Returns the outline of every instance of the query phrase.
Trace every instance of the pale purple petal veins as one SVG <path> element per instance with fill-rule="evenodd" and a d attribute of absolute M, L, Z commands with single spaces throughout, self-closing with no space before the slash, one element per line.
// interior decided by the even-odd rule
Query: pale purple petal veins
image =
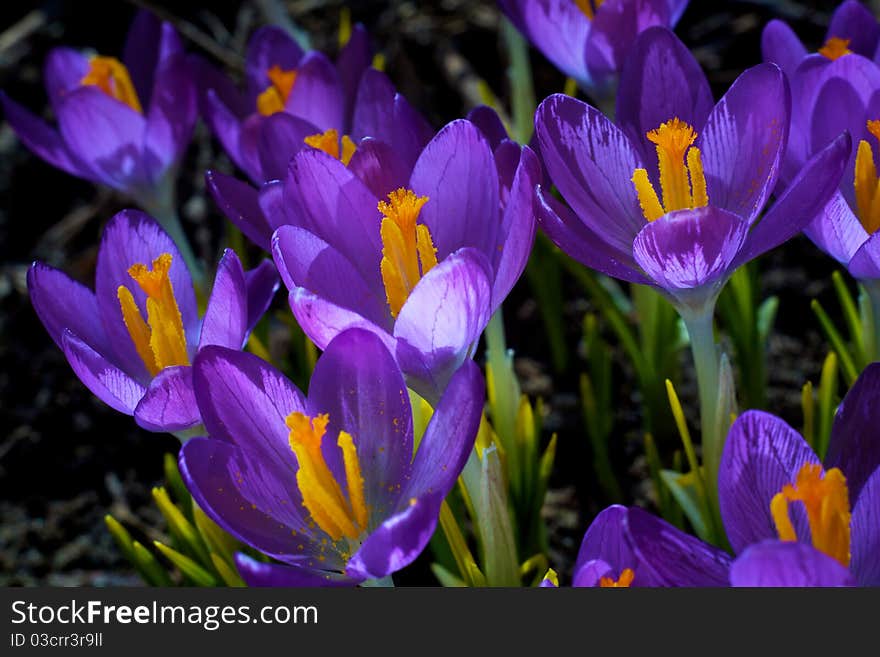
<path fill-rule="evenodd" d="M 131 416 L 145 391 L 144 386 L 136 381 L 69 330 L 65 330 L 62 335 L 61 346 L 74 372 L 88 389 L 111 408 Z"/>
<path fill-rule="evenodd" d="M 418 283 L 402 307 L 394 326 L 394 336 L 398 342 L 396 355 L 410 385 L 427 398 L 434 399 L 442 392 L 453 373 L 469 356 L 491 317 L 491 293 L 492 271 L 483 254 L 471 247 L 453 253 L 428 272 Z"/>
<path fill-rule="evenodd" d="M 410 499 L 401 511 L 386 520 L 368 536 L 359 549 L 351 558 L 346 567 L 346 575 L 358 579 L 382 578 L 408 565 L 418 557 L 425 547 L 433 534 L 437 523 L 442 496 L 436 495 L 427 495 L 423 497 Z"/>
<path fill-rule="evenodd" d="M 854 503 L 851 522 L 851 550 L 852 556 L 850 568 L 862 586 L 880 586 L 880 516 L 880 468 L 877 468 L 864 484 Z"/>
<path fill-rule="evenodd" d="M 267 311 L 280 285 L 278 273 L 276 268 L 271 260 L 264 259 L 258 266 L 245 272 L 245 283 L 247 294 L 247 333 L 251 331 Z"/>
<path fill-rule="evenodd" d="M 418 219 L 429 228 L 440 261 L 461 247 L 475 247 L 490 259 L 497 244 L 500 212 L 498 175 L 493 154 L 487 141 L 477 127 L 465 120 L 456 120 L 446 125 L 423 150 L 414 167 L 409 185 L 417 195 L 428 197 Z"/>
<path fill-rule="evenodd" d="M 236 349 L 242 348 L 248 328 L 248 297 L 244 272 L 240 261 L 234 251 L 226 248 L 218 265 L 216 276 L 203 320 L 199 342 L 199 348 L 209 345 L 216 345 Z"/>
<path fill-rule="evenodd" d="M 361 328 L 373 332 L 385 341 L 387 346 L 392 350 L 396 348 L 396 341 L 386 330 L 365 318 L 356 312 L 337 305 L 319 296 L 304 288 L 298 287 L 290 291 L 288 298 L 291 309 L 298 323 L 305 333 L 316 345 L 319 349 L 324 349 L 336 335 L 349 328 Z"/>
<path fill-rule="evenodd" d="M 868 238 L 866 231 L 843 196 L 837 191 L 822 211 L 804 230 L 805 235 L 811 240 L 822 250 L 846 266 Z M 877 271 L 880 272 L 880 257 L 877 258 L 878 266 Z"/>
<path fill-rule="evenodd" d="M 200 422 L 200 415 L 193 389 L 191 366 L 166 367 L 154 377 L 134 411 L 134 418 L 138 425 L 147 430 L 157 432 L 177 432 L 192 427 Z"/>
<path fill-rule="evenodd" d="M 246 237 L 265 250 L 268 250 L 272 233 L 258 201 L 259 192 L 250 185 L 235 178 L 217 171 L 209 170 L 206 174 L 206 186 L 217 206 L 230 221 L 243 232 Z"/>
<path fill-rule="evenodd" d="M 864 369 L 848 392 L 839 406 L 833 422 L 830 440 L 825 458 L 826 468 L 838 467 L 846 477 L 851 502 L 855 504 L 859 497 L 862 487 L 868 479 L 880 466 L 880 440 L 877 440 L 877 432 L 880 425 L 880 363 L 872 363 Z"/>
<path fill-rule="evenodd" d="M 747 70 L 739 76 L 730 89 L 714 108 L 696 142 L 701 152 L 710 203 L 742 217 L 751 224 L 761 211 L 777 181 L 788 138 L 791 106 L 791 96 L 785 76 L 775 64 L 765 63 Z"/>
<path fill-rule="evenodd" d="M 748 233 L 748 224 L 739 217 L 714 206 L 707 206 L 701 208 L 672 212 L 655 221 L 648 223 L 636 237 L 633 246 L 633 255 L 639 265 L 658 286 L 672 293 L 678 290 L 688 290 L 712 285 L 719 286 L 731 271 L 731 265 L 745 241 Z"/>
<path fill-rule="evenodd" d="M 249 587 L 326 587 L 354 586 L 360 582 L 338 572 L 311 569 L 304 567 L 275 564 L 259 561 L 242 553 L 236 553 L 235 562 L 239 573 Z"/>
<path fill-rule="evenodd" d="M 730 574 L 730 584 L 735 587 L 824 587 L 855 586 L 856 582 L 851 572 L 835 560 L 807 544 L 796 542 L 784 542 L 771 540 L 755 544 L 747 548 L 732 564 Z"/>
<path fill-rule="evenodd" d="M 646 224 L 631 177 L 635 169 L 642 167 L 640 156 L 624 133 L 600 112 L 587 104 L 565 95 L 555 94 L 544 100 L 538 108 L 535 119 L 536 132 L 548 174 L 580 221 L 594 233 L 617 250 L 629 253 L 635 236 Z"/>
<path fill-rule="evenodd" d="M 848 264 L 847 268 L 852 276 L 859 280 L 865 280 L 880 279 L 880 230 L 870 235 L 857 250 Z"/>
<path fill-rule="evenodd" d="M 777 64 L 789 77 L 793 74 L 803 59 L 808 53 L 806 48 L 788 24 L 778 19 L 774 19 L 767 23 L 763 30 L 761 40 L 762 57 L 765 62 L 771 62 Z"/>
<path fill-rule="evenodd" d="M 721 515 L 728 539 L 735 552 L 740 552 L 750 544 L 764 539 L 777 537 L 777 530 L 770 511 L 771 499 L 787 484 L 792 483 L 803 464 L 818 464 L 818 458 L 803 438 L 785 422 L 770 414 L 758 411 L 748 411 L 737 419 L 728 434 L 721 457 L 718 479 L 718 493 Z M 798 517 L 791 517 L 799 536 L 809 536 L 809 530 L 799 522 Z"/>

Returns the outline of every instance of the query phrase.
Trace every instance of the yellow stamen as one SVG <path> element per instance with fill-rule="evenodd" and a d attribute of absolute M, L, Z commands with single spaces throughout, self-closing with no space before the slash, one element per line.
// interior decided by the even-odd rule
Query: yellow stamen
<path fill-rule="evenodd" d="M 807 515 L 813 547 L 835 559 L 843 565 L 848 567 L 851 559 L 850 542 L 850 524 L 851 516 L 846 479 L 839 469 L 833 468 L 824 473 L 820 464 L 805 464 L 799 471 L 793 484 L 787 484 L 771 500 L 770 509 L 780 539 L 784 541 L 796 541 L 798 537 L 790 518 L 788 504 L 797 501 L 802 503 Z"/>
<path fill-rule="evenodd" d="M 142 107 L 126 67 L 117 58 L 102 56 L 93 56 L 89 62 L 89 70 L 79 83 L 83 85 L 89 85 L 97 87 L 106 94 L 127 105 L 139 113 L 143 112 Z"/>
<path fill-rule="evenodd" d="M 380 269 L 392 318 L 397 316 L 411 292 L 424 275 L 437 264 L 436 250 L 428 227 L 417 222 L 421 208 L 428 201 L 428 197 L 418 197 L 413 191 L 401 188 L 388 194 L 389 202 L 379 201 L 378 210 L 384 215 L 380 227 L 380 234 L 383 246 Z"/>
<path fill-rule="evenodd" d="M 275 64 L 266 72 L 271 84 L 257 97 L 257 108 L 260 114 L 267 116 L 284 110 L 286 104 L 296 80 L 297 70 L 284 70 Z"/>
<path fill-rule="evenodd" d="M 878 176 L 871 145 L 865 140 L 861 140 L 858 147 L 855 165 L 854 180 L 856 203 L 856 212 L 860 222 L 866 231 L 871 235 L 880 228 L 880 180 Z M 867 129 L 880 142 L 880 121 L 867 121 Z"/>
<path fill-rule="evenodd" d="M 339 432 L 337 444 L 342 450 L 348 493 L 348 499 L 327 465 L 321 447 L 330 416 L 323 414 L 313 418 L 294 411 L 286 419 L 286 424 L 290 428 L 289 443 L 298 460 L 297 484 L 303 498 L 303 503 L 317 525 L 335 541 L 345 537 L 356 541 L 367 527 L 368 515 L 364 493 L 364 483 L 356 450 L 352 437 L 346 432 Z"/>
<path fill-rule="evenodd" d="M 832 61 L 844 56 L 852 53 L 848 46 L 849 46 L 851 40 L 837 37 L 830 37 L 825 43 L 817 52 Z"/>
<path fill-rule="evenodd" d="M 635 575 L 634 571 L 629 568 L 625 568 L 620 574 L 619 578 L 616 580 L 610 577 L 604 577 L 600 578 L 599 586 L 602 588 L 611 588 L 630 587 Z"/>
<path fill-rule="evenodd" d="M 124 286 L 118 286 L 117 293 L 124 321 L 137 351 L 150 374 L 154 376 L 164 368 L 179 365 L 189 365 L 185 334 L 181 314 L 178 307 L 169 275 L 172 259 L 171 254 L 163 253 L 152 262 L 152 271 L 139 262 L 127 271 L 147 296 L 146 304 L 147 318 L 145 322 L 130 290 Z"/>
<path fill-rule="evenodd" d="M 547 570 L 547 571 L 543 579 L 549 581 L 554 587 L 559 587 L 559 580 L 558 575 L 555 570 L 551 568 Z"/>
<path fill-rule="evenodd" d="M 347 135 L 343 135 L 341 141 L 341 153 L 339 134 L 336 129 L 329 129 L 325 132 L 307 136 L 304 140 L 305 143 L 315 149 L 323 151 L 332 157 L 341 161 L 346 167 L 350 162 L 352 157 L 356 151 L 357 147 L 353 140 Z"/>
<path fill-rule="evenodd" d="M 639 200 L 642 211 L 647 221 L 653 221 L 668 213 L 677 210 L 708 206 L 708 193 L 700 150 L 692 145 L 698 136 L 691 126 L 676 117 L 647 133 L 647 138 L 656 145 L 656 149 L 663 202 L 661 203 L 645 169 L 635 169 L 632 178 Z"/>
<path fill-rule="evenodd" d="M 595 12 L 604 2 L 604 0 L 574 0 L 577 7 L 586 15 L 588 19 L 592 20 L 595 16 Z"/>

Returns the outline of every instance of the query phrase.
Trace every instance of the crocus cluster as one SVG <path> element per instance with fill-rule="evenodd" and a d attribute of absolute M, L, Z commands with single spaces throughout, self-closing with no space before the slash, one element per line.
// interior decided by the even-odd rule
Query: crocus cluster
<path fill-rule="evenodd" d="M 32 306 L 78 377 L 99 399 L 148 430 L 180 437 L 179 471 L 199 515 L 193 523 L 230 549 L 212 567 L 225 579 L 260 586 L 381 585 L 420 556 L 440 524 L 464 582 L 485 580 L 461 532 L 470 524 L 490 573 L 516 578 L 541 559 L 518 563 L 514 535 L 521 498 L 540 503 L 556 444 L 539 463 L 519 463 L 535 450 L 505 450 L 504 440 L 541 427 L 516 384 L 499 380 L 491 365 L 507 357 L 490 338 L 488 387 L 480 371 L 482 335 L 527 267 L 538 228 L 566 255 L 601 274 L 658 291 L 681 315 L 694 353 L 702 445 L 695 451 L 677 397 L 670 395 L 691 465 L 690 488 L 669 486 L 699 539 L 676 513 L 671 523 L 638 506 L 610 505 L 597 515 L 583 537 L 570 582 L 575 586 L 880 586 L 880 362 L 865 367 L 836 408 L 827 444 L 808 441 L 781 418 L 758 409 L 737 409 L 731 364 L 715 341 L 714 308 L 725 284 L 746 264 L 803 232 L 865 286 L 880 344 L 880 25 L 862 4 L 848 0 L 834 12 L 825 42 L 811 55 L 787 24 L 774 20 L 763 30 L 763 61 L 743 71 L 717 100 L 698 61 L 672 30 L 687 7 L 687 0 L 499 0 L 502 14 L 596 103 L 556 92 L 524 115 L 536 132 L 531 147 L 512 140 L 502 113 L 483 105 L 435 130 L 374 64 L 369 35 L 359 24 L 344 38 L 335 61 L 320 51 L 306 51 L 278 26 L 262 26 L 248 40 L 241 87 L 200 55 L 186 54 L 175 29 L 144 11 L 137 14 L 120 60 L 57 47 L 45 62 L 45 85 L 57 130 L 2 94 L 4 115 L 27 147 L 68 173 L 121 191 L 144 210 L 124 209 L 103 226 L 92 288 L 39 261 L 26 277 Z M 267 258 L 248 271 L 231 248 L 217 256 L 211 284 L 176 218 L 174 194 L 178 169 L 199 114 L 244 179 L 211 167 L 204 176 L 218 208 Z M 301 392 L 258 336 L 294 324 L 321 352 Z M 282 281 L 288 298 L 267 314 Z M 613 117 L 598 109 L 616 92 Z M 515 417 L 498 417 L 505 395 Z M 823 395 L 831 425 L 833 389 Z M 560 585 L 552 571 L 540 586 Z"/>

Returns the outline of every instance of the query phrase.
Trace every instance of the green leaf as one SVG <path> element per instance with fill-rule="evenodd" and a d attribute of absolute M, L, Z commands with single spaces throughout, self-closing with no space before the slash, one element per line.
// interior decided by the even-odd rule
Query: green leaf
<path fill-rule="evenodd" d="M 136 567 L 149 585 L 160 587 L 172 586 L 172 580 L 164 567 L 162 567 L 152 554 L 138 541 L 133 541 L 132 546 Z"/>
<path fill-rule="evenodd" d="M 694 483 L 695 479 L 691 473 L 685 475 L 671 470 L 661 470 L 660 477 L 681 508 L 694 529 L 694 531 L 699 537 L 708 542 L 713 538 L 704 518 L 703 505 Z"/>
<path fill-rule="evenodd" d="M 214 576 L 190 558 L 171 548 L 158 541 L 153 541 L 156 548 L 188 578 L 197 586 L 206 587 L 212 587 L 217 585 L 217 581 Z"/>

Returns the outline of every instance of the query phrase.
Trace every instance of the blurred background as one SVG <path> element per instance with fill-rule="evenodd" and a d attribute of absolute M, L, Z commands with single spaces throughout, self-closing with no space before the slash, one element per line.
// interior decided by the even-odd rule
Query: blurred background
<path fill-rule="evenodd" d="M 152 539 L 162 524 L 149 490 L 162 480 L 162 455 L 176 452 L 178 441 L 169 435 L 147 433 L 94 398 L 74 375 L 31 309 L 25 283 L 27 267 L 35 258 L 47 262 L 91 286 L 101 226 L 125 204 L 111 192 L 98 189 L 51 167 L 26 151 L 5 122 L 0 122 L 0 585 L 120 585 L 140 582 L 117 550 L 102 520 L 109 511 L 141 538 Z M 151 8 L 176 25 L 189 49 L 235 71 L 249 34 L 280 7 L 299 26 L 310 33 L 314 47 L 335 55 L 340 16 L 344 7 L 371 32 L 374 48 L 385 56 L 385 69 L 400 91 L 437 127 L 463 115 L 478 102 L 481 79 L 503 103 L 509 97 L 505 53 L 499 33 L 500 13 L 489 0 L 327 2 L 322 0 L 214 2 L 150 2 L 115 0 L 56 0 L 0 3 L 0 89 L 33 111 L 50 117 L 40 72 L 47 52 L 57 44 L 93 49 L 103 54 L 119 54 L 132 16 L 139 7 Z M 525 393 L 545 400 L 545 434 L 559 433 L 557 462 L 543 514 L 550 528 L 551 565 L 563 575 L 570 570 L 582 533 L 596 512 L 612 501 L 652 505 L 639 428 L 637 401 L 630 398 L 632 374 L 617 353 L 613 358 L 617 405 L 609 450 L 625 499 L 608 500 L 594 481 L 578 392 L 578 374 L 586 365 L 576 356 L 560 371 L 554 371 L 537 306 L 527 282 L 522 280 L 504 306 L 508 345 L 516 351 L 516 367 Z M 796 426 L 800 423 L 799 394 L 805 379 L 816 379 L 826 350 L 808 301 L 829 295 L 831 262 L 800 237 L 762 260 L 762 296 L 779 295 L 781 308 L 769 349 L 769 408 Z M 763 25 L 774 16 L 788 21 L 812 50 L 820 47 L 834 2 L 692 0 L 677 30 L 707 72 L 717 98 L 744 68 L 760 63 L 760 36 Z M 178 190 L 181 217 L 198 253 L 212 264 L 225 240 L 226 221 L 203 191 L 206 167 L 235 171 L 204 125 L 199 125 L 183 168 Z M 591 306 L 579 288 L 563 278 L 561 295 L 568 343 L 576 355 L 582 318 Z M 538 100 L 564 88 L 564 77 L 536 51 L 530 52 Z M 415 583 L 434 584 L 424 557 L 401 576 Z M 686 403 L 695 398 L 693 378 L 687 361 L 680 393 Z M 285 312 L 285 298 L 279 293 L 273 308 Z"/>

